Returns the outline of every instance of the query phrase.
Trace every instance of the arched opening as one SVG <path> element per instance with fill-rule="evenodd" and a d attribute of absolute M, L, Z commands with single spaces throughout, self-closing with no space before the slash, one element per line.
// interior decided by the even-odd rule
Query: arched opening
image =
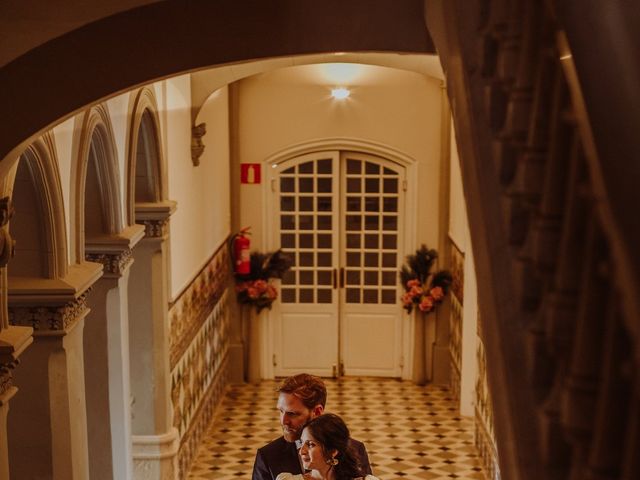
<path fill-rule="evenodd" d="M 105 193 L 104 189 L 108 183 L 107 179 L 100 179 L 99 167 L 101 162 L 105 161 L 104 157 L 99 156 L 97 146 L 100 141 L 100 135 L 95 131 L 91 140 L 87 162 L 87 166 L 84 195 L 84 230 L 85 238 L 89 238 L 101 236 L 109 233 L 109 226 L 107 220 L 107 210 L 104 205 Z"/>
<path fill-rule="evenodd" d="M 47 224 L 42 211 L 42 191 L 36 187 L 35 175 L 41 175 L 32 152 L 26 152 L 20 159 L 17 168 L 12 199 L 18 215 L 16 219 L 11 222 L 12 235 L 16 242 L 16 258 L 10 265 L 9 274 L 13 276 L 44 278 L 50 277 L 46 243 Z"/>
<path fill-rule="evenodd" d="M 134 194 L 135 203 L 150 203 L 159 201 L 161 192 L 160 181 L 160 173 L 159 169 L 160 157 L 157 143 L 159 138 L 154 119 L 150 110 L 147 107 L 142 114 L 138 131 L 136 148 Z"/>
<path fill-rule="evenodd" d="M 155 96 L 150 88 L 144 88 L 131 96 L 131 119 L 128 141 L 128 205 L 129 223 L 144 227 L 144 237 L 134 248 L 128 293 L 129 343 L 131 375 L 132 419 L 131 427 L 133 460 L 134 468 L 148 468 L 160 477 L 175 470 L 175 457 L 164 455 L 162 451 L 177 451 L 177 430 L 173 428 L 170 389 L 168 313 L 166 307 L 168 303 L 168 279 L 167 226 L 169 218 L 175 207 L 174 203 L 166 200 L 160 133 Z"/>
<path fill-rule="evenodd" d="M 8 425 L 10 467 L 12 476 L 29 478 L 50 477 L 54 470 L 69 472 L 82 470 L 81 446 L 78 458 L 73 459 L 70 451 L 83 443 L 84 393 L 82 384 L 75 381 L 82 376 L 82 367 L 74 362 L 74 355 L 67 357 L 68 353 L 75 350 L 81 338 L 82 327 L 78 325 L 86 313 L 83 300 L 60 290 L 61 285 L 72 287 L 67 282 L 67 247 L 63 203 L 54 138 L 49 132 L 30 146 L 20 158 L 17 166 L 13 192 L 19 206 L 18 213 L 11 222 L 21 246 L 17 251 L 16 261 L 9 270 L 9 286 L 8 299 L 11 322 L 16 325 L 30 326 L 34 328 L 34 342 L 21 358 L 22 368 L 15 375 L 16 381 L 20 383 L 22 395 L 35 401 L 14 403 Z M 68 400 L 71 395 L 81 400 L 79 405 L 74 404 L 74 416 L 69 415 L 72 407 Z M 25 455 L 25 451 L 35 445 L 37 454 Z M 79 427 L 78 435 L 68 435 L 69 431 Z M 56 375 L 56 382 L 50 382 L 50 375 Z"/>
<path fill-rule="evenodd" d="M 78 156 L 76 160 L 77 173 L 74 203 L 77 209 L 75 213 L 78 260 L 100 264 L 103 270 L 102 277 L 94 283 L 87 299 L 90 312 L 85 321 L 84 338 L 84 353 L 87 414 L 88 470 L 91 478 L 130 478 L 132 470 L 131 456 L 128 345 L 127 339 L 128 319 L 126 314 L 128 270 L 131 260 L 131 247 L 140 237 L 140 229 L 123 229 L 118 160 L 111 119 L 105 106 L 99 106 L 85 112 L 81 123 L 83 127 L 76 141 Z"/>
<path fill-rule="evenodd" d="M 66 231 L 64 227 L 64 209 L 57 160 L 52 135 L 46 135 L 32 145 L 21 155 L 17 166 L 13 188 L 12 199 L 18 215 L 11 222 L 10 228 L 16 243 L 14 260 L 10 264 L 9 277 L 60 278 L 67 273 L 67 258 Z"/>

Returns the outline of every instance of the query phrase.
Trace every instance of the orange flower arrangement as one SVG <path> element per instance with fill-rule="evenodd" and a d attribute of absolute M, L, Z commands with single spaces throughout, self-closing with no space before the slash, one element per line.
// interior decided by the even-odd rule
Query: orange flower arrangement
<path fill-rule="evenodd" d="M 423 245 L 414 255 L 407 256 L 406 263 L 400 271 L 400 276 L 405 292 L 401 298 L 404 308 L 410 314 L 416 306 L 421 312 L 428 313 L 434 310 L 443 300 L 447 293 L 453 277 L 445 269 L 431 275 L 431 269 L 437 257 L 437 252 Z"/>
<path fill-rule="evenodd" d="M 257 252 L 252 253 L 250 257 L 250 273 L 246 275 L 235 274 L 236 284 L 235 288 L 238 302 L 255 307 L 258 313 L 265 308 L 271 308 L 272 304 L 278 297 L 278 291 L 271 279 L 280 278 L 291 267 L 291 261 L 279 251 L 264 254 Z"/>

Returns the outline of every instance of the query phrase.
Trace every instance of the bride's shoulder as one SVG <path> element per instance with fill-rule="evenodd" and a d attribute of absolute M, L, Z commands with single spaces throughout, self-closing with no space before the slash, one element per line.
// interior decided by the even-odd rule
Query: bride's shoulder
<path fill-rule="evenodd" d="M 294 480 L 303 479 L 302 475 L 294 475 L 290 473 L 286 472 L 284 472 L 279 474 L 276 478 L 276 480 Z"/>
<path fill-rule="evenodd" d="M 381 480 L 376 477 L 372 475 L 366 475 L 368 476 L 364 477 L 364 480 Z"/>

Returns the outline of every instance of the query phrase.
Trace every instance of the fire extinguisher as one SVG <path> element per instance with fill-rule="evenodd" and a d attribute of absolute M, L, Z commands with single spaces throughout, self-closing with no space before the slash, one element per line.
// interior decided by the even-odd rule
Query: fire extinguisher
<path fill-rule="evenodd" d="M 250 226 L 241 229 L 239 233 L 235 235 L 233 242 L 234 268 L 235 273 L 241 275 L 246 275 L 250 273 L 250 239 L 248 238 Z"/>

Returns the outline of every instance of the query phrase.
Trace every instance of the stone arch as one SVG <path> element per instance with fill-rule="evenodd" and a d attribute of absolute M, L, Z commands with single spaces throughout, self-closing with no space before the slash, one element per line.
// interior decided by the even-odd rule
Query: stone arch
<path fill-rule="evenodd" d="M 336 0 L 303 4 L 294 0 L 278 0 L 275 5 L 255 1 L 240 5 L 232 0 L 216 2 L 195 0 L 190 8 L 171 2 L 152 2 L 143 6 L 136 5 L 116 15 L 95 17 L 82 28 L 68 31 L 38 47 L 31 48 L 17 60 L 7 64 L 0 79 L 0 103 L 3 113 L 24 110 L 32 112 L 28 117 L 17 116 L 7 124 L 0 139 L 0 158 L 10 157 L 16 146 L 38 130 L 91 103 L 135 86 L 176 74 L 229 63 L 309 53 L 382 51 L 397 52 L 434 53 L 434 48 L 424 24 L 421 0 L 404 2 L 401 9 L 394 0 L 377 1 L 374 8 L 367 1 L 340 2 Z M 122 58 L 135 58 L 136 62 L 129 62 L 126 75 L 121 74 Z M 68 72 L 83 72 L 82 76 L 69 77 Z M 50 88 L 38 88 L 45 78 Z M 141 32 L 145 33 L 145 42 L 139 42 Z M 224 45 L 224 48 L 211 48 L 211 45 Z M 190 46 L 176 50 L 177 45 Z M 56 59 L 55 69 L 51 62 L 52 58 Z M 173 53 L 157 56 L 158 52 Z M 50 92 L 56 92 L 53 102 Z M 341 15 L 334 15 L 337 7 Z"/>
<path fill-rule="evenodd" d="M 127 221 L 129 225 L 135 224 L 135 203 L 156 203 L 166 198 L 166 185 L 160 138 L 160 126 L 156 98 L 151 88 L 143 88 L 133 95 L 130 107 L 131 119 L 127 142 L 127 195 L 126 199 L 127 211 Z"/>
<path fill-rule="evenodd" d="M 120 201 L 120 180 L 117 162 L 117 154 L 111 122 L 106 106 L 99 105 L 88 110 L 76 120 L 76 131 L 81 132 L 79 137 L 74 140 L 74 148 L 73 159 L 74 165 L 72 178 L 75 179 L 71 189 L 72 231 L 72 250 L 75 255 L 75 263 L 84 261 L 85 252 L 84 247 L 87 236 L 109 235 L 121 232 L 123 228 L 122 213 Z M 87 225 L 87 212 L 94 214 Z M 91 204 L 87 205 L 87 199 Z"/>
<path fill-rule="evenodd" d="M 54 138 L 52 133 L 48 132 L 29 146 L 20 157 L 16 169 L 12 196 L 18 212 L 10 224 L 13 236 L 16 240 L 16 258 L 11 262 L 9 272 L 13 276 L 25 276 L 47 278 L 62 278 L 67 274 L 68 265 L 66 227 L 62 189 Z"/>

